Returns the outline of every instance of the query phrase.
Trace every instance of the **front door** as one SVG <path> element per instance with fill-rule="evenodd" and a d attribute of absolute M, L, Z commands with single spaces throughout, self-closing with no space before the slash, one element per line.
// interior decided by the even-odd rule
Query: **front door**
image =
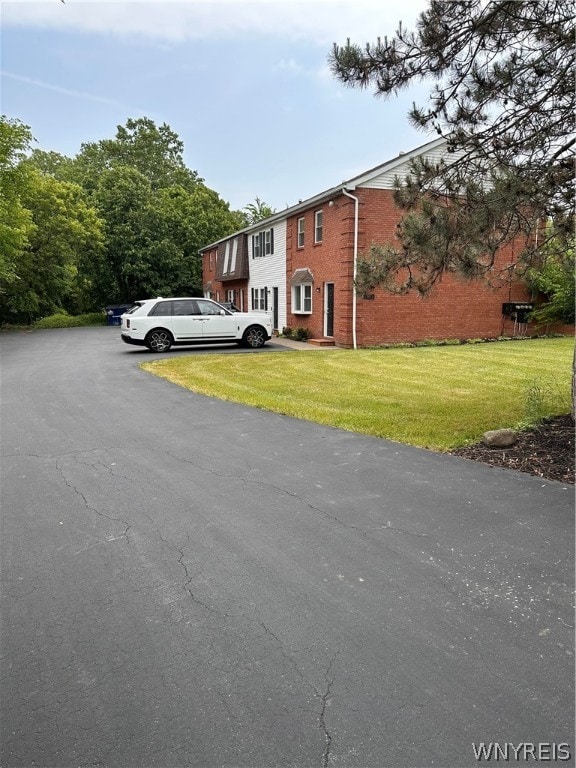
<path fill-rule="evenodd" d="M 278 296 L 279 292 L 278 287 L 273 287 L 272 291 L 273 291 L 273 330 L 279 330 L 278 325 L 279 327 L 279 319 L 278 300 Z"/>
<path fill-rule="evenodd" d="M 325 283 L 325 294 L 324 298 L 325 308 L 324 336 L 329 337 L 333 337 L 334 333 L 334 283 Z"/>

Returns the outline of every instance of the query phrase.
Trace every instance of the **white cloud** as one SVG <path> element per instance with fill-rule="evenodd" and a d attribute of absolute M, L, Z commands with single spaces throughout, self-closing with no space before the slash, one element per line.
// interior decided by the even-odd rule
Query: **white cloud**
<path fill-rule="evenodd" d="M 0 76 L 20 82 L 56 92 L 77 98 L 117 106 L 125 107 L 126 105 L 112 99 L 87 92 L 70 89 L 49 83 L 41 80 L 19 75 L 5 70 L 0 70 Z"/>
<path fill-rule="evenodd" d="M 280 71 L 284 71 L 296 74 L 303 72 L 305 69 L 292 58 L 288 59 L 284 59 L 280 60 L 276 66 L 276 69 Z"/>
<path fill-rule="evenodd" d="M 159 0 L 67 0 L 63 3 L 56 0 L 8 0 L 2 3 L 2 23 L 4 27 L 17 26 L 69 29 L 102 34 L 143 37 L 150 39 L 176 42 L 191 39 L 228 39 L 247 34 L 312 40 L 321 45 L 344 41 L 348 37 L 360 43 L 394 33 L 400 20 L 410 27 L 427 4 L 427 0 L 403 0 L 402 5 L 393 0 L 293 0 L 284 3 L 271 0 L 175 0 L 166 3 Z"/>

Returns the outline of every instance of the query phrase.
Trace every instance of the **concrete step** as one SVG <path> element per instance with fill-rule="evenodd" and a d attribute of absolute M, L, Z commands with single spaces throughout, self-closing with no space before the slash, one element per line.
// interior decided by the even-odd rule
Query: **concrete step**
<path fill-rule="evenodd" d="M 334 339 L 330 338 L 312 338 L 308 340 L 308 344 L 313 344 L 319 346 L 335 346 Z"/>

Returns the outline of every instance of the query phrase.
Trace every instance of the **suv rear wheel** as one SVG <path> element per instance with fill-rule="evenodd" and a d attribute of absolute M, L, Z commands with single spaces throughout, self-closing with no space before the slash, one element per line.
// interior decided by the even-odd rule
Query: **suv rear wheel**
<path fill-rule="evenodd" d="M 160 353 L 169 351 L 172 345 L 173 341 L 171 333 L 164 329 L 154 329 L 147 334 L 145 341 L 146 345 L 150 350 L 150 351 Z"/>

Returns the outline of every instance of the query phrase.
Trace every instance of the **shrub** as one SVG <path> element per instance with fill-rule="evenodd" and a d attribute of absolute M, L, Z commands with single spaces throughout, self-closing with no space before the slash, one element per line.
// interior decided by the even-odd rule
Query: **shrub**
<path fill-rule="evenodd" d="M 108 322 L 106 316 L 100 312 L 76 316 L 72 316 L 62 313 L 55 314 L 41 319 L 35 322 L 33 327 L 39 329 L 47 329 L 90 326 L 99 325 L 104 325 Z"/>
<path fill-rule="evenodd" d="M 293 332 L 291 338 L 298 341 L 308 341 L 311 337 L 311 333 L 309 329 L 305 327 L 296 327 Z"/>
<path fill-rule="evenodd" d="M 570 409 L 570 401 L 558 380 L 550 378 L 546 379 L 538 378 L 530 382 L 526 388 L 524 397 L 525 403 L 525 418 L 521 425 L 531 426 L 539 423 L 545 418 L 558 413 L 567 413 Z"/>
<path fill-rule="evenodd" d="M 282 336 L 286 337 L 287 338 L 292 338 L 293 330 L 289 327 L 283 327 L 282 330 Z"/>

